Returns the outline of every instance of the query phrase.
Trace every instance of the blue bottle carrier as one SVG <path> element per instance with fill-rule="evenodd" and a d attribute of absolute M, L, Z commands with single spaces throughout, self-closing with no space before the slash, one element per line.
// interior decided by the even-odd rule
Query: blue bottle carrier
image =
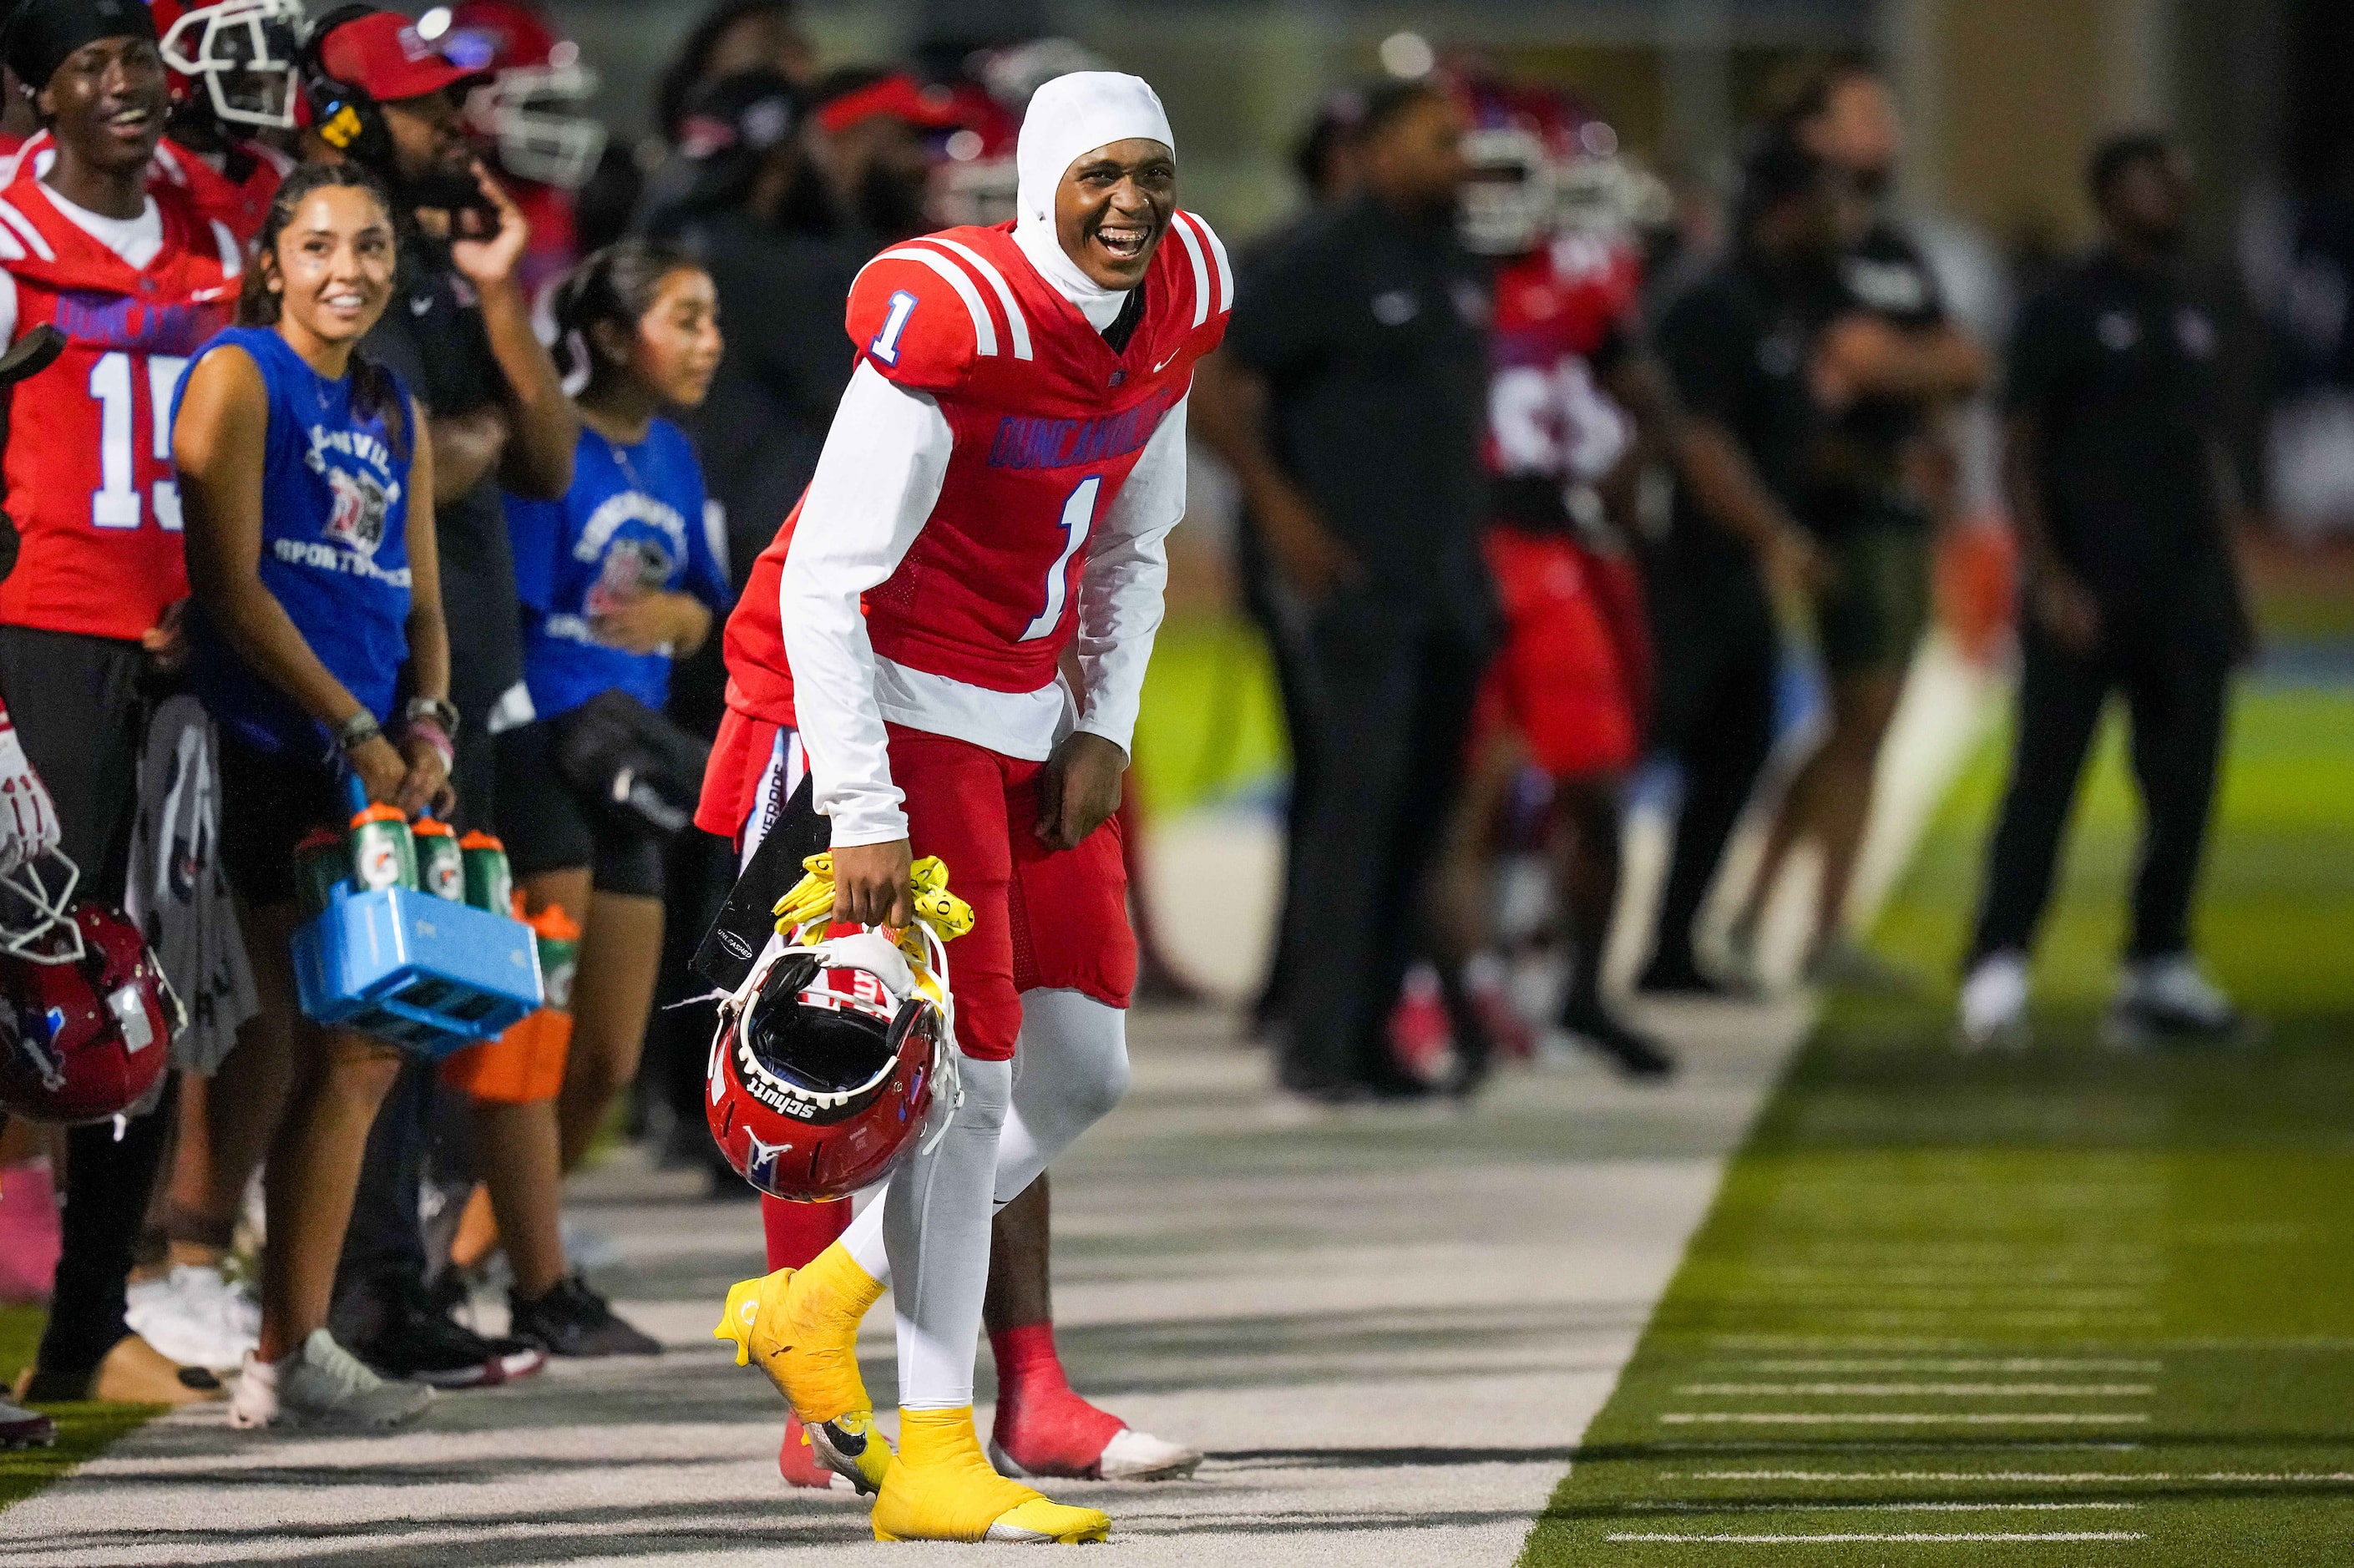
<path fill-rule="evenodd" d="M 347 881 L 335 885 L 327 908 L 295 932 L 292 943 L 300 1005 L 317 1022 L 379 1037 L 431 1060 L 497 1035 L 541 1005 L 541 980 L 534 933 L 524 922 L 398 885 L 360 893 Z"/>

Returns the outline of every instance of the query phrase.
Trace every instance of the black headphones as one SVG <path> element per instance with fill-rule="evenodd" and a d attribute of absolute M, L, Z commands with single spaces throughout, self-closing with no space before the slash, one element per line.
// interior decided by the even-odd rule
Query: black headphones
<path fill-rule="evenodd" d="M 376 174 L 389 176 L 395 149 L 379 103 L 362 87 L 338 79 L 328 73 L 322 58 L 323 41 L 337 27 L 377 12 L 381 7 L 365 4 L 345 4 L 320 17 L 308 33 L 300 54 L 301 86 L 310 111 L 312 128 L 327 145 Z"/>

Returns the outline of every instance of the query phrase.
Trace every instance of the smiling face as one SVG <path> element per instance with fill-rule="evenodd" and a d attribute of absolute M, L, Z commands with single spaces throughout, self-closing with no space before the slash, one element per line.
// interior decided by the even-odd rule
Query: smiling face
<path fill-rule="evenodd" d="M 325 344 L 354 344 L 377 322 L 391 294 L 396 246 L 389 216 L 371 193 L 358 186 L 329 185 L 309 194 L 281 230 L 267 260 L 270 270 L 267 287 L 281 300 L 281 320 Z"/>
<path fill-rule="evenodd" d="M 725 348 L 717 320 L 717 302 L 712 279 L 699 268 L 681 267 L 667 273 L 659 282 L 652 303 L 637 322 L 634 335 L 624 344 L 613 323 L 599 323 L 596 328 L 604 357 L 626 365 L 628 373 L 662 403 L 689 408 L 703 403 Z"/>
<path fill-rule="evenodd" d="M 113 170 L 143 166 L 152 156 L 164 129 L 169 93 L 157 45 L 149 39 L 127 36 L 96 40 L 79 48 L 61 62 L 36 101 L 40 115 L 50 122 L 57 143 L 77 160 L 96 168 Z"/>
<path fill-rule="evenodd" d="M 1172 220 L 1175 201 L 1176 170 L 1172 150 L 1156 140 L 1131 137 L 1083 154 L 1069 165 L 1055 191 L 1055 226 L 1062 249 L 1099 288 L 1130 290 L 1140 282 Z"/>

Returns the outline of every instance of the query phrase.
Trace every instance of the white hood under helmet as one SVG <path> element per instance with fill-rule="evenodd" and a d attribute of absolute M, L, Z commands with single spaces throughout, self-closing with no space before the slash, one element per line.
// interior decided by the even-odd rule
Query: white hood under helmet
<path fill-rule="evenodd" d="M 1055 219 L 1055 194 L 1070 164 L 1085 153 L 1125 139 L 1146 138 L 1175 149 L 1166 113 L 1153 89 L 1140 77 L 1112 71 L 1078 71 L 1054 78 L 1040 87 L 1030 100 L 1017 142 L 1018 213 L 1014 238 L 1034 268 L 1100 332 L 1111 325 L 1126 301 L 1128 291 L 1106 289 L 1094 282 L 1062 249 Z"/>

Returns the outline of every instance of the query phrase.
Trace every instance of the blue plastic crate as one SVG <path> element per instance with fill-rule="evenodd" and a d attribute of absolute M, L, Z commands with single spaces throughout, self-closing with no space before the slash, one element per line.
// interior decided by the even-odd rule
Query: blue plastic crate
<path fill-rule="evenodd" d="M 313 1021 L 384 1039 L 429 1059 L 499 1034 L 540 1005 L 543 991 L 532 929 L 519 921 L 403 887 L 354 893 L 347 883 L 338 885 L 327 909 L 295 931 L 292 945 L 301 1008 Z"/>

